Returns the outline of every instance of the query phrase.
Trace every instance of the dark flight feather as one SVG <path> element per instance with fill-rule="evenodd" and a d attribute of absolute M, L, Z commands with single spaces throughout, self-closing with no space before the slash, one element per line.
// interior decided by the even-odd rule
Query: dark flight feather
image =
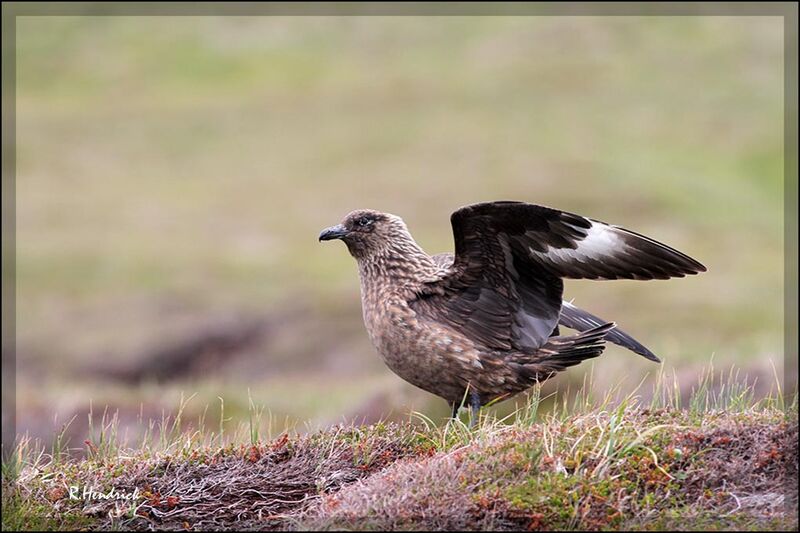
<path fill-rule="evenodd" d="M 568 302 L 563 302 L 559 324 L 578 331 L 586 331 L 592 328 L 605 324 L 605 320 L 575 306 Z M 660 362 L 660 360 L 656 355 L 627 333 L 617 327 L 606 336 L 606 340 L 632 351 L 654 362 Z"/>
<path fill-rule="evenodd" d="M 514 249 L 526 254 L 530 261 L 539 265 L 556 276 L 577 279 L 665 279 L 700 273 L 706 270 L 703 265 L 675 249 L 632 231 L 578 215 L 541 206 L 519 202 L 505 201 L 470 205 L 457 210 L 451 217 L 456 244 L 456 263 L 462 254 L 467 254 L 475 239 L 470 237 L 473 231 L 488 231 L 497 239 L 506 239 Z"/>

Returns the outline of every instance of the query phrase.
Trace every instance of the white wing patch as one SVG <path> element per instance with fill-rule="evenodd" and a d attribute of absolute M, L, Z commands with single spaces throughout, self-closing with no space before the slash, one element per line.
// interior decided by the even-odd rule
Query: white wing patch
<path fill-rule="evenodd" d="M 600 259 L 624 253 L 627 246 L 624 240 L 620 238 L 614 227 L 593 222 L 591 227 L 587 231 L 585 237 L 578 242 L 576 249 L 564 248 L 557 248 L 550 246 L 543 252 L 529 248 L 530 254 L 545 262 L 566 264 L 578 260 L 590 258 L 595 259 Z"/>

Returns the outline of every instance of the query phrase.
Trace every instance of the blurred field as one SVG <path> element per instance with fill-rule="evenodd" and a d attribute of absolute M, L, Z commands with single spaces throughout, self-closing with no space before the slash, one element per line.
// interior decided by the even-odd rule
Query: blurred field
<path fill-rule="evenodd" d="M 781 373 L 783 357 L 783 21 L 777 17 L 85 17 L 21 17 L 17 25 L 17 262 L 18 430 L 47 436 L 58 421 L 107 405 L 121 409 L 123 421 L 157 415 L 176 404 L 180 393 L 197 394 L 193 407 L 215 410 L 222 396 L 231 418 L 246 413 L 250 396 L 280 420 L 320 427 L 347 418 L 405 417 L 412 407 L 443 418 L 447 406 L 394 377 L 373 352 L 361 323 L 356 269 L 342 245 L 318 245 L 317 234 L 354 208 L 369 207 L 400 214 L 429 253 L 452 250 L 449 213 L 463 204 L 494 199 L 516 199 L 548 205 L 618 224 L 668 243 L 702 261 L 710 271 L 696 278 L 663 282 L 567 282 L 567 293 L 577 304 L 618 323 L 659 354 L 687 387 L 712 356 L 718 369 L 736 364 L 764 383 L 772 381 L 771 359 Z M 613 347 L 593 365 L 598 388 L 623 380 L 631 387 L 656 366 Z M 210 331 L 234 334 L 247 321 L 259 324 L 255 338 L 230 345 L 191 345 Z M 190 346 L 189 358 L 178 366 L 162 359 L 164 346 Z M 579 383 L 591 366 L 583 364 L 553 384 Z"/>

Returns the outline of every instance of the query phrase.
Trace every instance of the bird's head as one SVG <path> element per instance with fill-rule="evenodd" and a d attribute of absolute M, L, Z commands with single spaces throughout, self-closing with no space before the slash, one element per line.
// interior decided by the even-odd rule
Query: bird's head
<path fill-rule="evenodd" d="M 349 213 L 340 224 L 328 228 L 322 231 L 319 236 L 319 241 L 324 241 L 338 239 L 344 241 L 350 253 L 357 259 L 363 259 L 384 253 L 395 245 L 412 240 L 405 224 L 401 218 L 395 215 L 371 210 L 362 209 Z"/>

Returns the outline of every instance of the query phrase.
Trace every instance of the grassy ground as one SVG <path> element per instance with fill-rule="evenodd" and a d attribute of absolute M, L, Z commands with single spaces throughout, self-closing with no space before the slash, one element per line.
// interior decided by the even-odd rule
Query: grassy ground
<path fill-rule="evenodd" d="M 69 457 L 60 441 L 47 455 L 28 442 L 21 443 L 15 459 L 3 466 L 3 529 L 146 529 L 203 530 L 219 529 L 380 530 L 671 530 L 797 530 L 798 403 L 785 404 L 779 395 L 754 403 L 751 390 L 728 388 L 722 395 L 713 394 L 701 383 L 688 405 L 681 409 L 672 390 L 663 386 L 646 405 L 637 396 L 593 401 L 583 393 L 544 416 L 539 410 L 541 399 L 535 390 L 524 407 L 503 420 L 484 415 L 472 429 L 461 420 L 438 426 L 421 414 L 404 424 L 380 423 L 368 426 L 340 426 L 302 436 L 285 432 L 267 439 L 258 409 L 251 410 L 249 421 L 236 436 L 202 425 L 190 433 L 179 430 L 182 410 L 136 448 L 122 447 L 114 419 L 103 420 L 85 444 L 88 456 L 80 461 Z M 70 489 L 81 495 L 85 486 L 97 492 L 134 495 L 131 500 L 71 498 Z"/>
<path fill-rule="evenodd" d="M 665 360 L 665 370 L 688 384 L 713 353 L 718 367 L 737 364 L 752 377 L 771 380 L 770 359 L 781 374 L 783 327 L 783 230 L 782 19 L 765 17 L 124 17 L 22 17 L 17 24 L 16 252 L 17 402 L 20 432 L 45 437 L 76 415 L 74 440 L 82 440 L 88 408 L 120 410 L 121 423 L 135 432 L 138 414 L 156 418 L 184 392 L 213 407 L 224 396 L 232 412 L 246 412 L 248 392 L 281 419 L 312 420 L 315 428 L 346 420 L 403 419 L 410 408 L 443 417 L 445 405 L 394 378 L 374 354 L 361 324 L 355 266 L 341 245 L 319 246 L 315 236 L 355 207 L 373 207 L 402 215 L 422 245 L 432 253 L 453 249 L 448 219 L 450 211 L 470 202 L 504 198 L 543 203 L 619 224 L 666 242 L 706 263 L 710 272 L 696 278 L 655 283 L 567 283 L 567 297 L 630 331 Z M 250 319 L 263 320 L 267 331 L 260 341 L 163 378 L 145 371 L 166 366 L 153 358 L 168 347 Z M 626 375 L 632 388 L 654 365 L 611 347 L 594 368 L 599 391 Z M 583 365 L 558 378 L 561 385 L 580 383 L 589 367 Z M 141 380 L 116 379 L 107 367 L 144 371 Z M 192 362 L 210 355 L 197 349 Z"/>

